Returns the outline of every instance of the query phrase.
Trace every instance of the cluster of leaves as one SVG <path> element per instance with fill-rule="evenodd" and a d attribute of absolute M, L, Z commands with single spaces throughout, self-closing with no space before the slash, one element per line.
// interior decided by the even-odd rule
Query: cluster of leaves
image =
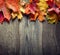
<path fill-rule="evenodd" d="M 49 0 L 47 1 L 48 7 L 49 5 L 47 12 L 48 10 L 47 15 L 46 17 L 49 23 L 57 23 L 60 19 L 60 0 Z"/>
<path fill-rule="evenodd" d="M 36 21 L 36 19 L 37 19 L 42 22 L 42 21 L 46 20 L 46 17 L 49 24 L 50 23 L 57 23 L 60 19 L 60 0 L 29 0 L 29 1 L 27 4 L 25 1 L 15 0 L 0 0 L 0 23 L 3 23 L 3 21 L 8 21 L 9 23 L 10 19 L 15 19 L 17 16 L 18 19 L 22 19 L 23 15 L 22 14 L 30 15 L 29 16 L 31 21 Z"/>

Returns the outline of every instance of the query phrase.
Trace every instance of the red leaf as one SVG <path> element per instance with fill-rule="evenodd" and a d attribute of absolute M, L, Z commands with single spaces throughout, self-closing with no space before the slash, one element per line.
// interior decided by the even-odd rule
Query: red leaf
<path fill-rule="evenodd" d="M 31 14 L 30 15 L 30 20 L 32 21 L 36 21 L 37 17 L 38 17 L 38 13 L 33 14 L 35 15 Z"/>
<path fill-rule="evenodd" d="M 31 13 L 32 14 L 36 14 L 34 13 L 38 10 L 37 7 L 36 3 L 29 3 L 31 4 L 27 4 L 25 10 L 26 15 L 27 14 Z"/>
<path fill-rule="evenodd" d="M 4 17 L 1 11 L 0 14 L 0 22 L 1 24 L 4 20 Z"/>
<path fill-rule="evenodd" d="M 48 5 L 48 6 L 53 7 L 55 6 L 54 0 L 49 0 L 47 1 L 46 1 Z"/>
<path fill-rule="evenodd" d="M 28 0 L 32 3 L 33 2 L 37 3 L 35 2 L 39 2 L 39 0 Z"/>

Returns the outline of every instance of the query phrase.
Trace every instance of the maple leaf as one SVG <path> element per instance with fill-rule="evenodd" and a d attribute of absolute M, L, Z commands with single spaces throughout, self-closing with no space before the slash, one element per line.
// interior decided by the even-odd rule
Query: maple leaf
<path fill-rule="evenodd" d="M 38 18 L 39 21 L 43 22 L 45 19 L 44 14 L 45 16 L 45 13 L 40 11 Z"/>
<path fill-rule="evenodd" d="M 51 7 L 53 8 L 49 8 L 48 11 L 49 12 L 53 11 L 52 12 L 54 11 L 57 15 L 58 14 L 60 13 L 60 9 L 56 7 L 57 8 Z"/>
<path fill-rule="evenodd" d="M 48 7 L 48 5 L 45 0 L 40 0 L 38 4 L 37 2 L 37 4 L 40 10 L 46 12 L 46 11 Z"/>
<path fill-rule="evenodd" d="M 38 1 L 37 5 L 39 9 L 38 14 L 39 12 L 38 19 L 40 21 L 44 21 L 45 19 L 46 14 L 47 16 L 47 12 L 48 4 L 47 5 L 46 0 L 39 0 L 39 3 Z"/>
<path fill-rule="evenodd" d="M 29 14 L 30 18 L 31 21 L 35 21 L 37 19 L 40 21 L 44 21 L 44 15 L 42 15 L 40 14 L 40 10 L 37 4 L 39 0 L 30 0 L 30 3 L 27 4 L 25 9 L 25 13 L 28 14 Z"/>
<path fill-rule="evenodd" d="M 24 14 L 25 11 L 23 7 L 21 6 L 20 1 L 21 0 L 6 0 L 7 7 L 13 11 L 11 14 L 12 15 L 12 19 L 14 19 L 16 17 L 19 19 L 23 18 L 22 17 L 22 13 L 20 12 L 23 12 Z M 16 16 L 16 14 L 17 14 L 17 15 Z"/>
<path fill-rule="evenodd" d="M 47 15 L 48 19 L 47 17 L 49 23 L 57 23 L 57 22 L 59 19 L 60 11 L 60 7 L 59 9 L 60 4 L 58 5 L 56 4 L 58 4 L 57 0 L 49 0 L 47 1 L 46 1 L 49 7 L 47 11 L 47 12 L 51 15 Z M 59 3 L 60 3 L 60 2 L 59 1 Z M 52 14 L 50 14 L 50 13 L 51 13 Z M 58 17 L 57 18 L 57 16 L 58 16 Z"/>
<path fill-rule="evenodd" d="M 4 20 L 4 19 L 7 19 L 9 21 L 11 17 L 11 15 L 12 15 L 12 18 L 14 18 L 14 16 L 17 16 L 18 17 L 18 19 L 21 19 L 22 18 L 22 13 L 21 12 L 25 12 L 22 6 L 20 5 L 20 0 L 0 0 L 0 11 L 2 11 L 3 15 L 1 14 L 0 17 L 3 17 L 0 20 Z M 12 13 L 10 12 L 10 8 L 12 10 Z M 13 13 L 13 14 L 12 14 Z M 16 14 L 17 14 L 17 15 Z M 3 18 L 4 17 L 4 18 Z"/>
<path fill-rule="evenodd" d="M 6 5 L 5 0 L 0 0 L 0 12 L 1 10 L 3 14 L 2 18 L 3 16 L 5 18 L 9 21 L 11 17 L 10 14 L 9 10 L 8 10 Z M 0 17 L 3 21 L 3 17 L 2 19 L 0 15 Z"/>
<path fill-rule="evenodd" d="M 49 7 L 54 7 L 55 5 L 54 0 L 48 0 L 46 1 Z"/>
<path fill-rule="evenodd" d="M 36 14 L 30 14 L 30 20 L 32 21 L 36 21 L 38 14 L 39 13 L 34 13 Z"/>
<path fill-rule="evenodd" d="M 25 8 L 25 13 L 29 15 L 30 16 L 30 20 L 31 20 L 35 21 L 38 15 L 37 11 L 38 11 L 36 3 L 33 3 L 33 0 L 32 2 L 27 4 Z"/>
<path fill-rule="evenodd" d="M 56 5 L 60 8 L 60 0 L 55 0 Z"/>
<path fill-rule="evenodd" d="M 11 9 L 15 12 L 19 11 L 19 0 L 6 0 L 6 4 L 9 9 Z"/>
<path fill-rule="evenodd" d="M 15 19 L 17 17 L 19 19 L 21 19 L 23 17 L 21 13 L 20 11 L 20 13 L 12 12 L 11 15 L 12 15 L 12 19 Z"/>
<path fill-rule="evenodd" d="M 1 24 L 4 20 L 4 17 L 1 11 L 0 14 L 0 22 Z"/>
<path fill-rule="evenodd" d="M 55 23 L 55 25 L 58 21 L 58 17 L 55 13 L 51 12 L 46 16 L 48 23 L 52 24 Z"/>
<path fill-rule="evenodd" d="M 35 3 L 39 2 L 39 0 L 29 0 L 30 3 L 34 2 Z"/>
<path fill-rule="evenodd" d="M 31 14 L 35 14 L 35 11 L 37 11 L 36 4 L 34 3 L 29 3 L 31 4 L 27 4 L 25 9 L 25 13 L 28 14 L 33 13 Z"/>
<path fill-rule="evenodd" d="M 48 12 L 53 11 L 57 13 L 58 15 L 60 13 L 60 9 L 57 5 L 56 7 L 57 0 L 49 0 L 47 1 L 46 1 L 49 7 L 48 10 Z M 59 3 L 60 3 L 60 2 L 59 1 Z"/>

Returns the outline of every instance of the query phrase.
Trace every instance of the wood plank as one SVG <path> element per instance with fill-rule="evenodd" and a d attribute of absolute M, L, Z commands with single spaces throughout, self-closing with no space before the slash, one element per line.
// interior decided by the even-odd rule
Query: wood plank
<path fill-rule="evenodd" d="M 20 41 L 20 55 L 28 55 L 28 53 L 26 41 L 27 41 L 26 38 L 26 34 L 27 30 L 26 32 L 27 26 L 27 22 L 29 21 L 25 18 L 28 18 L 24 16 L 22 20 L 19 24 L 19 29 Z"/>
<path fill-rule="evenodd" d="M 19 34 L 20 34 L 20 55 L 42 55 L 42 23 L 39 22 L 40 21 L 32 22 L 30 20 L 28 20 L 29 17 L 28 18 L 26 16 L 22 19 L 22 21 L 20 22 L 20 24 L 19 24 Z M 27 19 L 26 18 L 27 18 Z"/>
<path fill-rule="evenodd" d="M 57 25 L 56 23 L 56 37 L 58 45 L 58 52 L 57 50 L 58 54 L 59 55 L 60 55 L 60 21 Z"/>
<path fill-rule="evenodd" d="M 43 42 L 43 55 L 57 55 L 57 48 L 58 48 L 56 36 L 56 25 L 52 24 L 47 24 L 49 23 L 45 22 L 43 24 L 43 32 L 42 36 Z"/>
<path fill-rule="evenodd" d="M 6 55 L 14 55 L 12 54 L 16 55 L 16 54 L 18 50 L 19 42 L 18 43 L 19 38 L 19 34 L 18 30 L 19 32 L 18 25 L 18 20 L 13 20 L 15 21 L 11 21 L 9 24 L 5 22 L 2 24 L 0 24 L 0 45 L 2 48 L 0 50 L 3 50 L 1 51 L 0 51 L 0 55 L 3 55 L 1 54 Z"/>
<path fill-rule="evenodd" d="M 42 22 L 41 24 L 38 20 L 35 22 L 31 22 L 29 19 L 28 21 L 28 27 L 27 31 L 28 29 L 27 36 L 28 34 L 28 39 L 30 51 L 30 55 L 42 55 Z"/>

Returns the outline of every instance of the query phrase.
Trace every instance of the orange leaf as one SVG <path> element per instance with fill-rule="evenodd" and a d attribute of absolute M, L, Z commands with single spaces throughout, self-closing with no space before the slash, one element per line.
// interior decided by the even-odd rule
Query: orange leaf
<path fill-rule="evenodd" d="M 39 0 L 30 0 L 28 1 L 32 3 L 32 2 L 36 2 L 35 3 L 39 2 Z"/>
<path fill-rule="evenodd" d="M 55 0 L 56 5 L 60 8 L 60 0 Z"/>
<path fill-rule="evenodd" d="M 6 4 L 9 9 L 11 9 L 15 12 L 19 11 L 19 0 L 6 0 Z"/>
<path fill-rule="evenodd" d="M 27 14 L 31 14 L 30 13 L 29 7 L 26 7 L 25 9 L 25 13 Z"/>
<path fill-rule="evenodd" d="M 11 17 L 10 13 L 7 8 L 5 2 L 5 0 L 0 0 L 0 11 L 2 11 L 4 18 L 5 18 L 9 21 Z"/>
<path fill-rule="evenodd" d="M 45 14 L 40 13 L 38 17 L 38 20 L 42 22 L 43 21 L 45 20 L 44 15 Z"/>
<path fill-rule="evenodd" d="M 9 21 L 11 17 L 11 16 L 9 11 L 4 5 L 2 9 L 1 7 L 4 17 L 5 18 Z"/>
<path fill-rule="evenodd" d="M 29 0 L 29 2 L 33 2 L 33 0 Z"/>
<path fill-rule="evenodd" d="M 0 8 L 5 4 L 5 0 L 0 0 Z"/>

